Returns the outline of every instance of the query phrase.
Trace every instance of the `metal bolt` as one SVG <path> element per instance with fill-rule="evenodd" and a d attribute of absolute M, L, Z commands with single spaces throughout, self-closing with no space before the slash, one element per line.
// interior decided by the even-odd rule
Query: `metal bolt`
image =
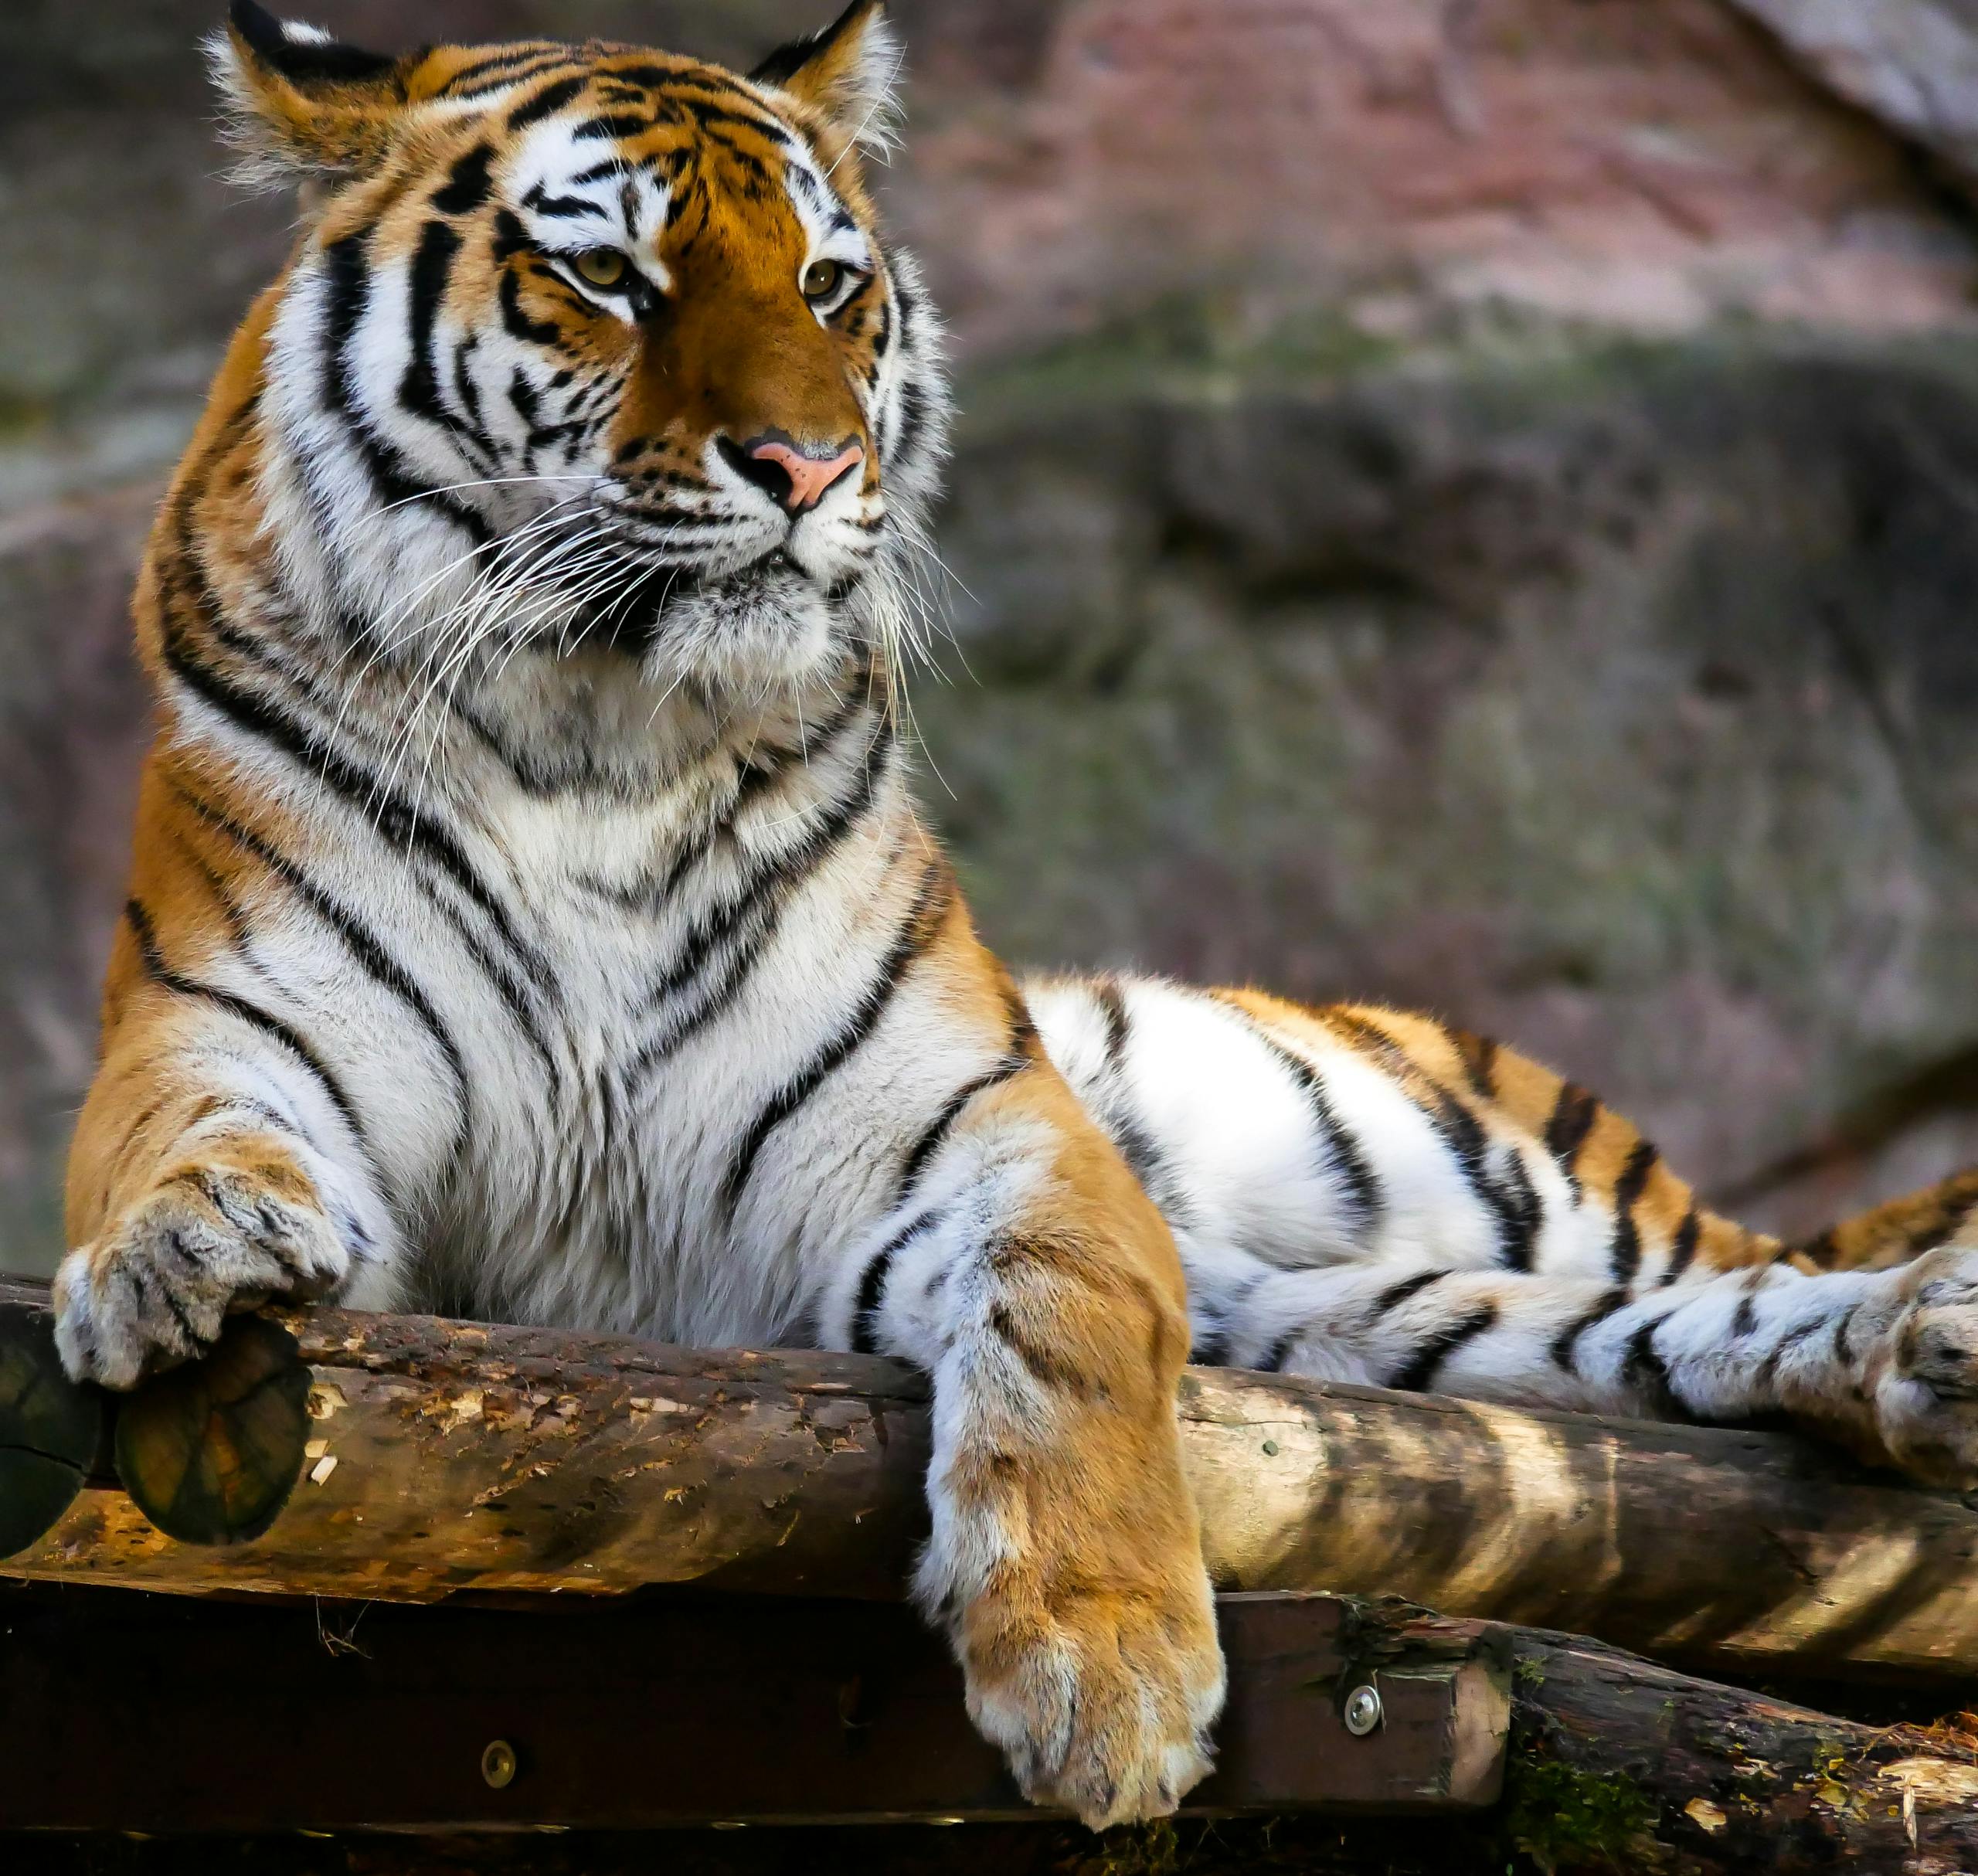
<path fill-rule="evenodd" d="M 516 1752 L 508 1742 L 498 1738 L 488 1743 L 481 1757 L 480 1767 L 484 1782 L 490 1787 L 497 1789 L 505 1788 L 514 1780 L 519 1766 Z"/>
<path fill-rule="evenodd" d="M 1276 1456 L 1280 1449 L 1278 1443 L 1272 1439 L 1266 1439 L 1263 1443 L 1262 1451 L 1267 1456 Z"/>
<path fill-rule="evenodd" d="M 1358 1738 L 1373 1733 L 1382 1723 L 1383 1714 L 1382 1702 L 1377 1690 L 1372 1684 L 1363 1684 L 1353 1689 L 1347 1696 L 1343 1711 L 1344 1723 L 1349 1734 Z"/>

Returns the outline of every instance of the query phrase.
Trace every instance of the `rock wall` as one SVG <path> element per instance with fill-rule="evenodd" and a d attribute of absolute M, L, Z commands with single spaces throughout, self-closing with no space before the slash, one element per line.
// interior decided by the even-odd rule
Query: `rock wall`
<path fill-rule="evenodd" d="M 1708 0 L 899 0 L 916 63 L 913 139 L 885 190 L 953 318 L 964 416 L 946 523 L 950 680 L 916 687 L 932 807 L 951 836 L 991 939 L 1024 959 L 1112 962 L 1429 1004 L 1532 1048 L 1630 1107 L 1711 1190 L 1788 1227 L 1978 1156 L 1978 647 L 1965 615 L 1978 584 L 1978 250 L 1970 211 L 1900 140 L 1806 78 L 1765 30 Z M 147 515 L 229 325 L 287 241 L 287 206 L 228 194 L 192 46 L 218 7 L 144 0 L 78 31 L 73 10 L 32 0 L 0 25 L 0 1264 L 46 1267 L 61 1140 L 90 1067 L 96 975 L 120 895 L 131 772 L 145 729 L 122 606 Z M 739 57 L 814 23 L 825 5 L 439 0 L 419 8 L 418 36 L 618 33 Z M 407 10 L 378 0 L 323 0 L 313 13 L 348 36 L 393 43 Z"/>

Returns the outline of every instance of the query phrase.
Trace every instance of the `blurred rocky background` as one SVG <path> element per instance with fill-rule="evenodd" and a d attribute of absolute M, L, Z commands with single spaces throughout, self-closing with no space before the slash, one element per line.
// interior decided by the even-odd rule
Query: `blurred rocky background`
<path fill-rule="evenodd" d="M 916 692 L 928 787 L 993 943 L 1024 960 L 1107 963 L 1428 1006 L 1544 1055 L 1626 1106 L 1713 1195 L 1787 1229 L 1978 1157 L 1978 0 L 897 0 L 913 56 L 912 138 L 885 191 L 952 318 L 964 418 L 943 539 L 953 645 Z M 231 322 L 284 250 L 286 206 L 229 193 L 195 46 L 220 0 L 9 0 L 0 21 L 0 1265 L 46 1269 L 56 1248 L 58 1161 L 93 1054 L 96 980 L 117 902 L 145 703 L 127 656 L 125 596 L 149 512 Z M 820 22 L 834 0 L 316 0 L 308 16 L 373 44 L 536 32 L 645 39 L 739 61 Z"/>

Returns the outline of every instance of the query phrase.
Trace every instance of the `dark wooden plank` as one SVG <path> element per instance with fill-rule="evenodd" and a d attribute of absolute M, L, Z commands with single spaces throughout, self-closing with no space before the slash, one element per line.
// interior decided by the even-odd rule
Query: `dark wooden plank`
<path fill-rule="evenodd" d="M 542 1824 L 610 1830 L 698 1823 L 1034 1817 L 965 1715 L 960 1676 L 940 1643 L 905 1609 L 882 1605 L 676 1596 L 515 1610 L 212 1601 L 21 1587 L 0 1595 L 0 1828 L 226 1830 L 378 1827 L 460 1829 Z M 1487 1637 L 1388 1651 L 1369 1673 L 1382 1691 L 1385 1720 L 1370 1736 L 1353 1737 L 1341 1719 L 1342 1677 L 1358 1685 L 1353 1609 L 1330 1597 L 1225 1599 L 1222 1615 L 1233 1688 L 1216 1772 L 1189 1801 L 1198 1812 L 1473 1810 L 1497 1796 L 1508 1692 Z M 491 1785 L 483 1768 L 497 1742 L 514 1760 L 512 1780 Z"/>

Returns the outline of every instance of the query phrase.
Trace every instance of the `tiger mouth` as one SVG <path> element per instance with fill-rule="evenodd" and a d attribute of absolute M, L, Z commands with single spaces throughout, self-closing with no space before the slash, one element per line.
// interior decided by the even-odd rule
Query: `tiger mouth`
<path fill-rule="evenodd" d="M 660 568 L 645 573 L 622 593 L 587 607 L 582 630 L 573 635 L 573 642 L 605 645 L 639 654 L 652 647 L 671 611 L 694 599 L 715 600 L 739 607 L 755 600 L 767 604 L 810 590 L 833 604 L 848 598 L 858 583 L 856 579 L 838 581 L 825 588 L 780 544 L 741 566 L 718 571 Z"/>

